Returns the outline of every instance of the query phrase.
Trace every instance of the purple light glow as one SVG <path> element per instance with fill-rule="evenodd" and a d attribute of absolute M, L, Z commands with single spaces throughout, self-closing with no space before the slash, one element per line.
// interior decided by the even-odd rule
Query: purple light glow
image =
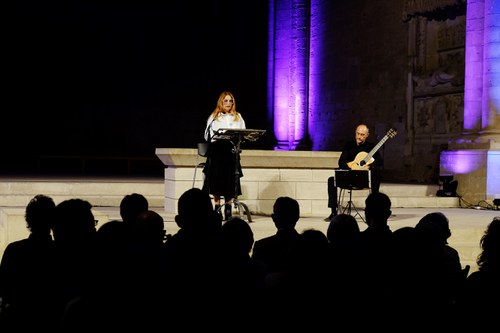
<path fill-rule="evenodd" d="M 500 71 L 499 67 L 500 43 L 498 39 L 500 32 L 500 27 L 497 22 L 500 11 L 500 0 L 468 1 L 466 18 L 467 22 L 466 41 L 466 52 L 464 102 L 464 133 L 477 133 L 481 131 L 490 131 L 496 126 L 495 122 L 500 113 Z"/>
<path fill-rule="evenodd" d="M 274 71 L 271 76 L 272 78 L 273 91 L 274 131 L 276 137 L 277 143 L 276 149 L 290 150 L 289 131 L 289 124 L 290 120 L 289 109 L 289 91 L 290 83 L 289 70 L 291 53 L 290 51 L 291 25 L 292 27 L 291 19 L 290 8 L 286 7 L 288 1 L 281 1 L 277 0 L 269 2 L 274 3 L 273 7 L 274 11 L 270 16 L 275 18 L 273 28 L 275 45 L 274 43 L 273 55 Z"/>
<path fill-rule="evenodd" d="M 325 100 L 320 97 L 322 75 L 324 75 L 321 70 L 321 60 L 325 58 L 325 53 L 323 49 L 324 23 L 323 15 L 327 15 L 322 7 L 322 0 L 311 0 L 310 28 L 309 77 L 308 107 L 309 111 L 308 118 L 308 133 L 310 137 L 312 145 L 311 150 L 321 150 L 320 143 L 323 136 L 322 120 L 317 118 L 321 107 L 320 104 Z"/>
<path fill-rule="evenodd" d="M 484 160 L 484 151 L 480 151 L 483 153 L 478 153 L 477 151 L 465 150 L 458 150 L 456 151 L 446 151 L 441 153 L 440 159 L 441 173 L 445 172 L 453 174 L 466 174 L 482 168 L 486 167 Z"/>
<path fill-rule="evenodd" d="M 497 126 L 500 113 L 500 25 L 499 21 L 500 13 L 500 0 L 485 0 L 484 27 L 484 58 L 483 71 L 484 75 L 483 82 L 483 102 L 482 109 L 483 113 L 482 124 L 482 128 L 488 131 L 493 129 Z M 497 131 L 500 128 L 496 127 Z"/>
<path fill-rule="evenodd" d="M 467 26 L 466 37 L 465 76 L 464 99 L 464 132 L 476 132 L 480 130 L 482 99 L 483 47 L 483 42 L 484 24 L 483 20 L 484 10 L 484 4 L 481 0 L 477 2 L 468 3 L 466 16 Z"/>

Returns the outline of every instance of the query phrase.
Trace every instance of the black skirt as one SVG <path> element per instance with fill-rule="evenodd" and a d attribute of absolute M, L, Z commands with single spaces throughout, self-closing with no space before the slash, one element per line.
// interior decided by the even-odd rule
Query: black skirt
<path fill-rule="evenodd" d="M 205 177 L 203 186 L 203 190 L 210 194 L 230 199 L 235 197 L 235 189 L 238 196 L 241 195 L 241 188 L 240 179 L 243 175 L 241 167 L 239 153 L 235 152 L 235 148 L 233 144 L 230 140 L 219 140 L 214 142 L 210 143 L 207 154 L 206 164 L 203 170 Z"/>

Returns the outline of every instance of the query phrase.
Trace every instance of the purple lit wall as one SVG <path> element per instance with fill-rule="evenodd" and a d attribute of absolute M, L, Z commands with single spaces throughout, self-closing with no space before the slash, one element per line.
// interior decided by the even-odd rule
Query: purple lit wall
<path fill-rule="evenodd" d="M 482 130 L 487 134 L 496 134 L 497 142 L 500 146 L 500 105 L 500 0 L 485 0 L 485 18 L 484 22 L 485 30 L 484 38 L 483 91 L 482 95 L 483 99 L 482 108 Z M 487 196 L 490 197 L 500 198 L 500 150 L 488 151 L 487 168 Z"/>
<path fill-rule="evenodd" d="M 485 28 L 484 33 L 484 49 L 483 80 L 482 129 L 489 132 L 500 134 L 500 0 L 485 0 L 484 17 L 484 24 Z"/>
<path fill-rule="evenodd" d="M 274 37 L 274 43 L 270 49 L 273 55 L 273 69 L 270 79 L 272 87 L 271 95 L 273 102 L 274 130 L 277 142 L 275 149 L 286 150 L 295 150 L 307 141 L 309 67 L 309 43 L 310 9 L 308 0 L 276 0 L 270 2 L 270 14 L 271 20 L 274 24 L 269 29 Z"/>
<path fill-rule="evenodd" d="M 473 133 L 479 131 L 481 121 L 483 64 L 483 49 L 484 19 L 483 15 L 484 9 L 484 1 L 468 1 L 466 18 L 467 22 L 466 49 L 466 56 L 464 98 L 464 134 Z"/>
<path fill-rule="evenodd" d="M 464 134 L 469 134 L 493 132 L 497 132 L 499 128 L 500 100 L 500 0 L 468 0 L 467 5 L 466 66 L 465 90 L 464 95 Z"/>
<path fill-rule="evenodd" d="M 477 188 L 477 184 L 485 181 L 486 199 L 500 196 L 500 136 L 500 0 L 467 0 L 467 15 L 465 80 L 464 101 L 464 119 L 463 138 L 456 140 L 457 145 L 465 148 L 446 152 L 441 155 L 441 169 L 459 175 L 471 175 L 468 186 L 473 189 Z"/>
<path fill-rule="evenodd" d="M 309 95 L 308 134 L 312 142 L 311 145 L 311 150 L 319 150 L 318 146 L 319 146 L 318 142 L 323 134 L 322 128 L 316 124 L 319 122 L 318 117 L 320 106 L 324 101 L 320 96 L 320 92 L 322 84 L 321 80 L 324 75 L 321 69 L 322 68 L 321 61 L 325 56 L 323 49 L 324 21 L 322 14 L 326 12 L 323 7 L 324 7 L 323 0 L 311 0 L 310 27 L 310 41 L 309 45 L 310 49 L 309 70 Z"/>

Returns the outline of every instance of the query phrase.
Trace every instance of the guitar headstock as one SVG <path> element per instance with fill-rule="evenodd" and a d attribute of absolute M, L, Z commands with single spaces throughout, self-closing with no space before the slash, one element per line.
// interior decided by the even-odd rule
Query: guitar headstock
<path fill-rule="evenodd" d="M 387 132 L 386 136 L 391 137 L 389 138 L 394 138 L 396 136 L 397 132 L 397 130 L 393 128 L 392 128 Z"/>

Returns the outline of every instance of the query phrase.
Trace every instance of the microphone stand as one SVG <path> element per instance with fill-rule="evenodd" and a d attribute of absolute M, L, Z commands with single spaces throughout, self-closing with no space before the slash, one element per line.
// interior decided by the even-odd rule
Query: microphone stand
<path fill-rule="evenodd" d="M 242 211 L 247 215 L 248 222 L 252 222 L 250 212 L 246 204 L 243 203 L 238 200 L 238 181 L 240 176 L 239 167 L 240 155 L 241 151 L 240 147 L 242 139 L 242 133 L 238 133 L 238 135 L 235 142 L 231 141 L 233 145 L 232 151 L 235 157 L 235 170 L 234 191 L 234 195 L 233 202 L 234 208 L 238 209 L 239 216 L 242 217 Z"/>
<path fill-rule="evenodd" d="M 250 141 L 255 141 L 262 135 L 266 132 L 265 130 L 251 129 L 219 129 L 214 133 L 214 138 L 219 139 L 227 139 L 233 144 L 232 153 L 234 153 L 235 159 L 234 197 L 232 203 L 239 213 L 240 219 L 243 211 L 246 215 L 249 222 L 252 222 L 250 212 L 246 204 L 243 203 L 238 200 L 238 187 L 240 175 L 239 167 L 240 155 L 241 150 L 240 146 L 243 140 L 244 139 Z"/>

